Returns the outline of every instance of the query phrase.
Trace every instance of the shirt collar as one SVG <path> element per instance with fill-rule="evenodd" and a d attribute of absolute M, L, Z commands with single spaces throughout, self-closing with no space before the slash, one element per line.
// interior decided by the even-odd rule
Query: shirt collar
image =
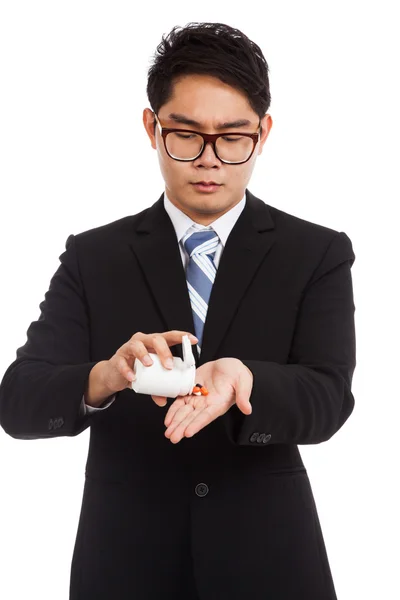
<path fill-rule="evenodd" d="M 164 191 L 164 207 L 170 218 L 174 227 L 177 236 L 178 244 L 191 227 L 194 229 L 207 229 L 212 228 L 217 234 L 222 245 L 225 246 L 228 237 L 232 229 L 245 206 L 246 202 L 246 193 L 243 197 L 241 201 L 224 214 L 211 223 L 208 227 L 195 222 L 182 211 L 173 204 L 168 197 L 166 191 Z"/>

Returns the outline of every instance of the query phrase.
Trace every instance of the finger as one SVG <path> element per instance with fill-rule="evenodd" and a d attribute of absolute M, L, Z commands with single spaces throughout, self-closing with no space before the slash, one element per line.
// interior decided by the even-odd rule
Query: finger
<path fill-rule="evenodd" d="M 191 421 L 186 428 L 184 432 L 185 437 L 191 437 L 202 429 L 208 425 L 218 417 L 220 416 L 220 412 L 214 407 L 208 406 L 196 415 L 196 418 Z"/>
<path fill-rule="evenodd" d="M 189 339 L 192 344 L 196 344 L 198 342 L 198 338 L 190 332 L 177 330 L 171 330 L 173 331 L 168 331 L 162 334 L 166 341 L 169 346 L 176 345 L 174 344 L 182 343 L 182 337 L 185 335 L 189 336 Z"/>
<path fill-rule="evenodd" d="M 196 396 L 188 395 L 190 396 L 178 397 L 171 406 L 165 418 L 164 423 L 167 427 L 171 424 L 172 420 L 175 416 L 177 411 L 182 407 L 189 404 L 195 408 L 202 408 L 206 404 L 200 401 L 203 399 Z"/>
<path fill-rule="evenodd" d="M 198 338 L 190 332 L 178 330 L 173 330 L 162 333 L 158 333 L 146 334 L 142 332 L 136 332 L 131 338 L 131 340 L 138 340 L 144 343 L 146 338 L 159 335 L 163 336 L 167 341 L 168 345 L 173 345 L 178 343 L 182 343 L 182 337 L 185 335 L 189 336 L 189 340 L 194 344 L 198 342 Z"/>
<path fill-rule="evenodd" d="M 189 403 L 183 404 L 185 405 L 180 404 L 179 409 L 175 413 L 169 425 L 167 430 L 169 435 L 174 431 L 176 427 L 182 423 L 182 421 L 186 420 L 186 424 L 189 424 L 188 415 L 192 414 L 191 420 L 196 417 L 199 413 L 205 409 L 207 405 L 205 400 L 200 397 L 191 397 Z M 188 406 L 192 408 L 192 412 L 187 408 Z"/>
<path fill-rule="evenodd" d="M 207 407 L 202 409 L 195 409 L 192 414 L 189 413 L 174 429 L 172 432 L 166 432 L 167 437 L 170 437 L 170 441 L 175 443 L 184 437 L 190 437 L 215 420 L 219 414 L 216 410 L 213 411 L 211 407 Z"/>
<path fill-rule="evenodd" d="M 143 347 L 149 352 L 154 352 L 154 348 L 151 347 L 151 343 L 149 343 L 149 338 L 153 335 L 160 335 L 158 334 L 147 334 L 140 332 L 136 332 L 131 338 L 131 339 L 122 346 L 123 349 L 127 349 L 130 353 L 132 349 L 132 342 L 139 342 L 137 347 L 143 349 Z"/>
<path fill-rule="evenodd" d="M 187 418 L 189 414 L 191 414 L 195 411 L 202 410 L 202 406 L 197 407 L 192 404 L 186 404 L 182 405 L 176 413 L 167 430 L 169 434 L 173 432 L 177 426 L 178 426 Z"/>
<path fill-rule="evenodd" d="M 141 361 L 144 366 L 150 366 L 153 364 L 153 360 L 148 352 L 153 350 L 153 348 L 148 349 L 144 343 L 137 339 L 133 339 L 135 340 L 131 340 L 124 345 L 124 352 L 125 356 L 131 359 L 136 358 Z"/>
<path fill-rule="evenodd" d="M 248 373 L 240 372 L 238 380 L 235 391 L 236 393 L 236 403 L 241 412 L 249 416 L 252 412 L 252 406 L 249 399 L 250 399 L 252 388 L 253 382 L 251 377 L 249 377 Z"/>
<path fill-rule="evenodd" d="M 166 405 L 167 404 L 167 400 L 165 396 L 161 396 L 153 395 L 151 397 L 153 400 L 157 405 L 162 407 Z"/>
<path fill-rule="evenodd" d="M 183 438 L 183 433 L 188 425 L 195 417 L 196 410 L 198 413 L 200 409 L 195 409 L 190 405 L 184 405 L 186 406 L 180 409 L 179 414 L 176 419 L 165 432 L 165 436 L 173 442 L 176 442 Z"/>
<path fill-rule="evenodd" d="M 173 404 L 170 407 L 165 418 L 164 423 L 167 428 L 170 425 L 178 410 L 181 408 L 186 404 L 184 400 L 178 399 L 180 400 L 175 400 Z"/>
<path fill-rule="evenodd" d="M 115 365 L 119 373 L 126 379 L 130 382 L 136 380 L 136 376 L 134 372 L 129 365 L 127 360 L 123 355 L 119 354 L 119 356 L 117 353 L 116 357 L 116 361 Z"/>
<path fill-rule="evenodd" d="M 161 334 L 157 334 L 151 337 L 151 343 L 160 359 L 161 362 L 165 368 L 169 369 L 173 369 L 173 356 L 171 352 L 168 344 L 165 338 Z"/>

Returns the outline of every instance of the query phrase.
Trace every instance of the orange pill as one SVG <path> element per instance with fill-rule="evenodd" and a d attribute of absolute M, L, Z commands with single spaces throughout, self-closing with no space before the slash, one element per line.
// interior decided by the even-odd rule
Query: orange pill
<path fill-rule="evenodd" d="M 208 395 L 209 392 L 208 391 L 206 387 L 202 386 L 200 389 L 200 390 L 203 396 L 204 395 Z"/>
<path fill-rule="evenodd" d="M 193 389 L 192 393 L 199 392 L 201 391 L 201 388 L 197 386 L 196 385 Z"/>

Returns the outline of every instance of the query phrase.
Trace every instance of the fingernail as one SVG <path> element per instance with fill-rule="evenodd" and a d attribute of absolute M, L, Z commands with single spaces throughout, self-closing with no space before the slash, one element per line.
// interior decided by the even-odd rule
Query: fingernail
<path fill-rule="evenodd" d="M 168 357 L 170 358 L 167 358 L 165 362 L 165 366 L 168 368 L 172 368 L 173 366 L 173 362 L 172 358 Z"/>
<path fill-rule="evenodd" d="M 150 356 L 149 355 L 145 355 L 143 358 L 143 362 L 144 364 L 149 366 L 150 365 L 151 365 L 153 361 L 152 360 Z"/>

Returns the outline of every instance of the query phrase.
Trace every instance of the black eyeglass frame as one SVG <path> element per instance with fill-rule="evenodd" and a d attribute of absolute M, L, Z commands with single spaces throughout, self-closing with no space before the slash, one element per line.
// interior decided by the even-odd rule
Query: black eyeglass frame
<path fill-rule="evenodd" d="M 168 156 L 175 160 L 186 162 L 195 160 L 201 156 L 205 148 L 207 143 L 212 143 L 214 152 L 218 159 L 225 164 L 237 165 L 246 163 L 251 157 L 260 138 L 261 130 L 261 117 L 259 123 L 259 131 L 256 133 L 234 132 L 229 132 L 214 134 L 207 134 L 192 130 L 176 128 L 164 128 L 160 123 L 157 114 L 153 112 L 157 125 L 159 126 L 160 134 L 163 140 L 164 146 Z M 253 140 L 253 147 L 249 156 L 246 160 L 238 162 L 226 161 L 220 158 L 216 150 L 216 142 L 219 137 L 230 135 L 238 135 L 248 137 Z M 172 156 L 167 149 L 166 140 L 167 135 L 173 132 L 177 132 L 192 133 L 201 136 L 203 139 L 203 145 L 198 155 L 195 157 L 188 159 L 182 159 Z"/>

